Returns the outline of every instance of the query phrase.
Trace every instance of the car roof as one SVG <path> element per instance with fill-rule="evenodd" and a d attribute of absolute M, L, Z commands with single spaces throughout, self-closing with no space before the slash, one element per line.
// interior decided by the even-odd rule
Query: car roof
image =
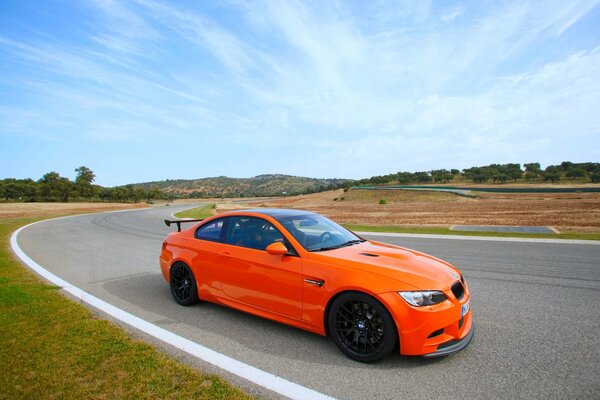
<path fill-rule="evenodd" d="M 250 209 L 236 210 L 236 212 L 248 212 L 262 214 L 267 215 L 275 219 L 297 216 L 308 215 L 314 215 L 314 212 L 304 210 L 286 209 L 262 208 L 257 209 Z"/>

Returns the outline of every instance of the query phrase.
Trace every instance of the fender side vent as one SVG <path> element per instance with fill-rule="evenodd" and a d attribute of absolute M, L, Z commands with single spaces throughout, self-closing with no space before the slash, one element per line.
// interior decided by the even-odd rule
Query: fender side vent
<path fill-rule="evenodd" d="M 379 255 L 370 253 L 358 253 L 361 255 L 371 257 L 379 257 Z"/>

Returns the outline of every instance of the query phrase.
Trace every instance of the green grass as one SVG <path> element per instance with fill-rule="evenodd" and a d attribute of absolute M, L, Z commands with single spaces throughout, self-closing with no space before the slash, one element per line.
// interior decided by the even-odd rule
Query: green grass
<path fill-rule="evenodd" d="M 34 218 L 0 219 L 0 399 L 87 399 L 179 399 L 183 398 L 206 399 L 246 399 L 251 397 L 218 376 L 204 374 L 161 353 L 151 346 L 141 341 L 133 339 L 121 329 L 105 320 L 97 318 L 90 311 L 60 294 L 57 287 L 44 283 L 17 261 L 9 250 L 8 238 L 17 227 L 39 220 Z"/>
<path fill-rule="evenodd" d="M 471 236 L 502 237 L 533 238 L 562 239 L 593 240 L 600 240 L 600 232 L 565 232 L 558 234 L 541 234 L 519 233 L 491 232 L 479 232 L 457 231 L 446 228 L 438 227 L 420 227 L 398 226 L 381 226 L 365 225 L 345 224 L 344 226 L 349 229 L 354 231 L 373 232 L 398 233 L 427 234 L 452 235 Z"/>
<path fill-rule="evenodd" d="M 187 210 L 174 214 L 175 217 L 180 218 L 187 218 L 200 219 L 210 217 L 215 213 L 213 211 L 217 205 L 213 204 L 209 204 L 203 206 Z"/>

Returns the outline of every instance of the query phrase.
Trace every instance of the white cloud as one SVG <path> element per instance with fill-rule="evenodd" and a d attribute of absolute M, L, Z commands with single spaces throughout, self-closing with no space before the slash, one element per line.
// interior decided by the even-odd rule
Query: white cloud
<path fill-rule="evenodd" d="M 454 11 L 448 13 L 441 16 L 441 20 L 445 22 L 447 22 L 453 20 L 458 17 L 464 13 L 464 9 L 460 8 L 461 9 L 452 10 Z"/>
<path fill-rule="evenodd" d="M 113 0 L 90 0 L 90 4 L 102 14 L 102 26 L 99 33 L 95 35 L 94 40 L 106 47 L 108 50 L 126 53 L 133 53 L 137 55 L 151 55 L 147 48 L 148 43 L 162 39 L 162 35 L 147 21 L 138 13 L 134 12 L 126 6 L 124 2 Z"/>
<path fill-rule="evenodd" d="M 560 62 L 550 63 L 531 73 L 499 79 L 491 89 L 474 97 L 452 97 L 428 96 L 414 106 L 409 124 L 395 134 L 374 134 L 341 143 L 335 140 L 323 140 L 315 146 L 321 150 L 310 164 L 320 167 L 313 168 L 313 174 L 327 164 L 330 176 L 362 176 L 361 171 L 383 171 L 414 170 L 425 164 L 432 168 L 467 167 L 479 164 L 483 158 L 497 162 L 523 162 L 528 159 L 538 159 L 541 153 L 558 161 L 570 158 L 576 159 L 583 142 L 595 136 L 595 146 L 600 148 L 600 125 L 588 123 L 597 119 L 597 106 L 600 101 L 600 52 L 594 51 L 575 54 Z"/>

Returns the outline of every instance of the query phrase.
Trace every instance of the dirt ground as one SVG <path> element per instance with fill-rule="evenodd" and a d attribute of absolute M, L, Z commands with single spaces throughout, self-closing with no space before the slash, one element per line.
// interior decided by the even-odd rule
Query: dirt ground
<path fill-rule="evenodd" d="M 49 216 L 67 214 L 108 211 L 127 209 L 143 208 L 147 205 L 140 203 L 135 204 L 123 203 L 0 203 L 0 219 L 27 217 L 34 217 Z"/>
<path fill-rule="evenodd" d="M 339 190 L 291 197 L 258 199 L 220 199 L 175 201 L 179 203 L 217 202 L 217 213 L 238 208 L 260 207 L 290 208 L 311 210 L 326 215 L 340 223 L 368 225 L 436 226 L 445 227 L 459 225 L 549 226 L 561 231 L 600 232 L 600 193 L 534 194 L 481 193 L 477 198 L 471 198 L 443 192 L 398 190 L 374 191 L 352 189 L 346 192 Z M 142 208 L 146 204 L 100 203 L 0 203 L 0 219 L 33 216 L 42 216 Z M 378 204 L 382 198 L 387 204 Z"/>
<path fill-rule="evenodd" d="M 481 193 L 476 199 L 443 192 L 397 190 L 375 191 L 353 189 L 346 192 L 339 190 L 307 195 L 250 202 L 246 204 L 232 203 L 218 203 L 217 212 L 251 206 L 305 209 L 324 214 L 340 223 L 374 225 L 407 225 L 430 226 L 478 225 L 535 226 L 549 226 L 561 231 L 598 231 L 600 227 L 600 193 L 540 194 L 511 194 Z M 384 199 L 387 204 L 379 204 L 380 199 Z"/>

